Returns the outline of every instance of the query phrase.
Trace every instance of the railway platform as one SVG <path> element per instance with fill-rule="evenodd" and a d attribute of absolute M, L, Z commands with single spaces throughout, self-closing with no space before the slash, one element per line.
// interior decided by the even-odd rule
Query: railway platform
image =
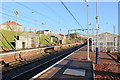
<path fill-rule="evenodd" d="M 55 80 L 82 80 L 80 79 L 87 80 L 98 80 L 102 79 L 109 80 L 120 80 L 120 63 L 116 62 L 111 56 L 104 52 L 99 52 L 99 59 L 98 64 L 95 64 L 95 59 L 96 55 L 95 52 L 90 52 L 90 59 L 92 60 L 86 60 L 87 52 L 87 46 L 77 46 L 77 47 L 66 49 L 68 50 L 62 51 L 65 49 L 61 49 L 63 50 L 58 53 L 62 54 L 54 58 L 55 55 L 52 56 L 48 58 L 42 59 L 42 61 L 43 63 L 37 61 L 37 62 L 31 65 L 26 65 L 30 67 L 30 69 L 29 70 L 27 66 L 26 69 L 24 66 L 20 68 L 21 73 L 20 71 L 18 74 L 18 75 L 13 76 L 12 80 L 13 78 L 14 80 L 18 79 L 22 79 L 21 80 L 25 79 L 36 80 Z M 55 50 L 62 48 L 66 48 L 65 46 L 61 47 L 57 46 L 59 47 L 54 47 L 54 51 Z M 51 50 L 51 48 L 47 49 L 42 49 L 46 52 L 50 52 L 48 51 Z M 18 71 L 17 69 L 16 71 L 12 71 L 14 72 Z M 7 76 L 10 77 L 12 76 Z M 34 51 L 33 53 L 35 53 Z M 8 55 L 7 53 L 6 55 Z M 19 74 L 20 72 L 20 76 Z M 11 75 L 13 75 L 12 73 Z"/>
<path fill-rule="evenodd" d="M 59 80 L 63 79 L 67 79 L 67 80 L 71 79 L 75 80 L 75 79 L 79 80 L 77 79 L 92 80 L 94 79 L 93 68 L 93 62 L 91 61 L 89 61 L 84 58 L 86 58 L 85 54 L 84 56 L 80 56 L 81 52 L 85 52 L 80 50 L 83 50 L 81 49 L 78 50 L 72 53 L 63 59 L 52 66 L 51 67 L 51 68 L 47 70 L 47 69 L 33 77 L 33 78 L 30 79 L 33 80 L 40 80 L 44 79 L 48 80 L 49 78 L 49 80 L 56 79 L 61 79 Z"/>
<path fill-rule="evenodd" d="M 50 80 L 55 79 L 62 79 L 60 78 L 65 79 L 82 79 L 87 80 L 85 79 L 92 80 L 93 80 L 94 76 L 93 78 L 93 67 L 92 69 L 93 65 L 92 67 L 92 62 L 88 61 L 74 61 L 67 59 L 69 60 L 66 59 L 60 63 L 56 65 L 52 68 L 43 74 L 34 79 L 34 80 L 47 79 L 52 79 Z"/>
<path fill-rule="evenodd" d="M 63 59 L 52 66 L 36 75 L 29 80 L 56 80 L 56 79 L 59 80 L 81 80 L 79 79 L 88 80 L 101 80 L 99 79 L 107 80 L 105 79 L 114 80 L 119 80 L 120 78 L 120 69 L 119 71 L 120 67 L 120 63 L 118 63 L 113 59 L 108 54 L 104 52 L 99 52 L 99 63 L 97 64 L 95 64 L 95 54 L 96 56 L 95 52 L 90 52 L 90 59 L 92 60 L 86 60 L 87 52 L 85 51 L 85 47 L 82 49 L 80 49 L 72 53 Z"/>

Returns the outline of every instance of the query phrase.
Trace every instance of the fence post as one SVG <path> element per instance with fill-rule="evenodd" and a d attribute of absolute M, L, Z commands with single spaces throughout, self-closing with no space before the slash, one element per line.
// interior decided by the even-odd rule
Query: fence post
<path fill-rule="evenodd" d="M 96 48 L 96 64 L 98 64 L 98 48 Z"/>

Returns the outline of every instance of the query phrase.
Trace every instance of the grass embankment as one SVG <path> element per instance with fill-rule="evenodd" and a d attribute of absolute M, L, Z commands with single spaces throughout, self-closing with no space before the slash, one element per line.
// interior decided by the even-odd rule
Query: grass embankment
<path fill-rule="evenodd" d="M 45 45 L 48 44 L 57 44 L 55 42 L 51 42 L 51 36 L 45 35 L 41 35 L 40 39 L 39 37 L 39 43 L 38 41 L 39 45 L 41 41 L 41 44 Z M 37 36 L 40 36 L 38 33 Z"/>
<path fill-rule="evenodd" d="M 3 47 L 0 49 L 11 49 L 15 47 L 11 44 L 11 42 L 15 42 L 16 31 L 12 31 L 4 30 L 0 29 L 0 35 L 1 33 L 0 40 L 0 47 Z M 38 34 L 36 34 L 39 38 L 40 39 L 36 41 L 39 41 L 36 43 L 40 44 L 41 41 L 41 44 L 45 45 L 50 44 L 58 44 L 55 42 L 51 42 L 51 39 L 52 37 L 48 35 L 42 35 L 43 36 L 39 37 L 41 35 Z M 18 36 L 24 32 L 17 32 L 17 34 Z M 74 43 L 74 41 L 70 41 L 70 43 Z M 66 40 L 68 44 L 68 39 L 66 39 Z M 36 39 L 34 36 L 33 39 Z M 53 39 L 55 39 L 54 37 Z"/>
<path fill-rule="evenodd" d="M 58 44 L 55 42 L 51 42 L 51 39 L 52 37 L 48 35 L 42 35 L 40 39 L 41 43 L 41 44 L 45 45 L 43 44 Z M 72 40 L 69 41 L 67 37 L 66 41 L 68 45 L 69 42 L 71 44 L 75 42 Z M 53 41 L 55 39 L 53 36 Z M 37 36 L 40 36 L 38 33 Z M 39 41 L 39 43 L 40 43 L 40 42 Z"/>
<path fill-rule="evenodd" d="M 0 37 L 0 43 L 1 41 L 0 46 L 2 46 L 3 49 L 12 49 L 12 47 L 15 47 L 9 42 L 15 42 L 15 40 L 16 32 L 14 31 L 2 30 L 1 28 L 0 32 L 1 36 Z M 19 35 L 23 32 L 17 32 L 17 35 Z"/>
<path fill-rule="evenodd" d="M 68 40 L 68 38 L 66 38 L 67 45 L 69 42 L 71 44 L 76 42 L 73 40 Z"/>
<path fill-rule="evenodd" d="M 12 46 L 14 49 L 14 47 L 11 43 L 11 42 L 15 42 L 16 31 L 15 33 L 15 31 L 11 31 L 5 30 L 0 29 L 0 35 L 1 33 L 0 40 L 0 46 L 2 50 L 2 48 L 5 49 L 12 49 Z M 51 42 L 51 37 L 47 35 L 42 35 L 38 42 L 39 44 L 41 40 L 41 44 L 44 44 L 42 45 L 47 44 L 57 44 L 55 42 Z M 24 32 L 17 32 L 17 34 L 18 36 Z M 39 36 L 39 34 L 36 35 Z M 34 36 L 33 38 L 35 39 Z"/>

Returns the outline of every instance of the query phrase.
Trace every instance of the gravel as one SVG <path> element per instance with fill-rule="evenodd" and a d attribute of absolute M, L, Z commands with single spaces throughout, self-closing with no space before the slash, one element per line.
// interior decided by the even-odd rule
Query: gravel
<path fill-rule="evenodd" d="M 95 75 L 95 80 L 120 80 L 120 63 L 105 63 L 101 64 L 95 64 L 95 69 L 94 67 L 95 71 L 94 69 Z"/>

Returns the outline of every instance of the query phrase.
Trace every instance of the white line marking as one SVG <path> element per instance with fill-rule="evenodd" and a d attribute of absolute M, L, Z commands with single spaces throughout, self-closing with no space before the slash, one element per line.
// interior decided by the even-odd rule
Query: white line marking
<path fill-rule="evenodd" d="M 95 64 L 93 62 L 93 70 L 94 72 L 95 68 Z M 95 73 L 93 72 L 93 77 L 94 79 L 95 77 Z"/>

